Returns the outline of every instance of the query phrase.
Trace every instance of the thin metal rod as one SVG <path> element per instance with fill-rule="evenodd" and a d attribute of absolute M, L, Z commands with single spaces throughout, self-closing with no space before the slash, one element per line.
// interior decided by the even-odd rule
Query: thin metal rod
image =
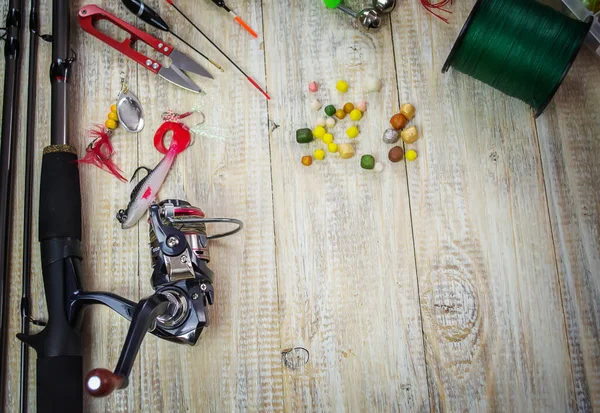
<path fill-rule="evenodd" d="M 21 320 L 21 333 L 29 335 L 31 266 L 32 230 L 33 169 L 35 142 L 35 117 L 37 90 L 37 58 L 39 25 L 38 4 L 39 0 L 31 0 L 31 5 L 29 17 L 29 59 L 28 82 L 27 121 L 25 156 L 25 177 L 23 223 L 23 250 L 22 273 Z M 22 341 L 21 346 L 20 393 L 20 413 L 26 413 L 28 409 L 28 384 L 29 362 L 29 346 Z"/>
<path fill-rule="evenodd" d="M 22 0 L 10 0 L 6 20 L 6 37 L 4 51 L 5 63 L 4 95 L 0 149 L 0 410 L 4 410 L 6 404 L 4 395 L 7 354 L 6 349 L 8 327 L 9 275 L 9 269 L 11 246 L 11 232 L 12 194 L 14 185 L 15 165 L 15 160 L 17 152 L 17 134 L 20 58 L 21 12 Z"/>

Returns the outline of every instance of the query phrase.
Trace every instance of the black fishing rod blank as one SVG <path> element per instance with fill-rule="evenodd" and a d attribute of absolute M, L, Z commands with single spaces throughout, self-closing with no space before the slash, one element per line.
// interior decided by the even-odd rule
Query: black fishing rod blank
<path fill-rule="evenodd" d="M 80 289 L 81 251 L 81 199 L 76 151 L 68 145 L 68 95 L 71 66 L 74 60 L 69 43 L 70 15 L 70 5 L 68 0 L 54 0 L 52 18 L 52 61 L 50 70 L 51 92 L 51 144 L 44 149 L 40 186 L 39 231 L 43 278 L 48 312 L 48 322 L 42 331 L 34 335 L 19 334 L 18 337 L 37 351 L 36 371 L 37 413 L 81 413 L 83 408 L 82 345 L 78 325 L 79 319 L 68 319 L 69 307 L 72 297 Z"/>
<path fill-rule="evenodd" d="M 7 356 L 6 352 L 7 346 L 9 287 L 10 276 L 9 278 L 11 245 L 11 229 L 12 197 L 15 175 L 15 162 L 17 151 L 17 133 L 20 59 L 21 49 L 20 41 L 22 25 L 21 16 L 22 0 L 9 0 L 6 22 L 6 27 L 4 51 L 5 62 L 4 94 L 0 148 L 0 378 L 0 406 L 4 410 L 5 402 L 4 392 Z"/>
<path fill-rule="evenodd" d="M 23 220 L 22 275 L 21 318 L 21 333 L 27 335 L 29 331 L 31 316 L 30 292 L 31 276 L 32 236 L 31 232 L 32 228 L 33 173 L 35 142 L 35 130 L 37 86 L 37 57 L 39 29 L 38 0 L 31 0 L 29 19 L 29 49 L 27 115 L 27 123 L 25 153 L 25 174 Z M 28 383 L 29 361 L 29 346 L 21 341 L 20 391 L 20 413 L 26 413 L 28 408 Z"/>

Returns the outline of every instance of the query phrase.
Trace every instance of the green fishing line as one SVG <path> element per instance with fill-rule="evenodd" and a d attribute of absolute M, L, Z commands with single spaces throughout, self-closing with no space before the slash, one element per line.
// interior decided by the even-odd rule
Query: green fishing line
<path fill-rule="evenodd" d="M 570 18 L 547 6 L 532 0 L 479 0 L 467 20 L 443 68 L 444 72 L 451 66 L 455 69 L 471 76 L 509 95 L 528 103 L 536 112 L 536 116 L 542 113 L 557 90 L 576 56 L 589 29 L 591 22 L 583 22 Z"/>

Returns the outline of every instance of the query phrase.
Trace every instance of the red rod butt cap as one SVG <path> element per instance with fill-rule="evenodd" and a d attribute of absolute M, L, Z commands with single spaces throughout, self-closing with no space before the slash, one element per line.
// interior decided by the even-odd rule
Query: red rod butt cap
<path fill-rule="evenodd" d="M 85 386 L 87 391 L 91 396 L 98 397 L 103 397 L 111 394 L 114 390 L 122 387 L 123 383 L 123 378 L 106 369 L 100 368 L 90 371 L 85 379 Z"/>

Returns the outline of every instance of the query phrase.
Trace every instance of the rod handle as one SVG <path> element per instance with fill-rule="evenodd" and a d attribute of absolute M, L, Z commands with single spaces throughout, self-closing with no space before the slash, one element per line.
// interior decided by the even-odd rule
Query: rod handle
<path fill-rule="evenodd" d="M 40 241 L 45 241 L 54 238 L 70 238 L 81 240 L 81 202 L 78 166 L 76 162 L 77 156 L 71 152 L 71 148 L 65 145 L 53 145 L 45 148 L 42 160 L 42 167 L 40 187 L 39 230 Z"/>
<path fill-rule="evenodd" d="M 83 413 L 83 390 L 82 386 L 83 372 L 82 356 L 58 356 L 54 357 L 37 357 L 37 413 Z"/>

